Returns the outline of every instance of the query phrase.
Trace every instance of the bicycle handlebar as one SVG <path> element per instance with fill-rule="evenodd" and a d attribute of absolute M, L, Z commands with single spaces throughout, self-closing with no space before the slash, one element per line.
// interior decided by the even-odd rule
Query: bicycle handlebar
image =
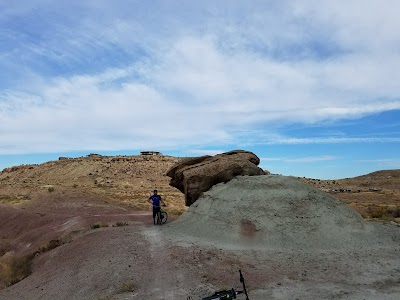
<path fill-rule="evenodd" d="M 234 289 L 218 291 L 213 294 L 213 295 L 206 297 L 205 297 L 200 300 L 225 300 L 236 299 L 236 295 L 243 294 L 245 294 L 246 300 L 249 300 L 244 278 L 241 271 L 239 269 L 240 280 L 241 284 L 242 282 L 243 290 L 236 290 Z M 190 296 L 186 299 L 189 300 L 193 300 Z"/>
<path fill-rule="evenodd" d="M 229 290 L 225 290 L 216 292 L 211 296 L 203 298 L 201 299 L 204 300 L 223 300 L 236 299 L 236 295 L 241 294 L 244 292 L 242 291 L 237 291 L 233 289 Z"/>

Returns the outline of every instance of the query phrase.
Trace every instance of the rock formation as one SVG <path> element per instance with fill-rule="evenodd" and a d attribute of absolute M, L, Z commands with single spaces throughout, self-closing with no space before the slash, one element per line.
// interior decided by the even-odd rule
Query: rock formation
<path fill-rule="evenodd" d="M 227 182 L 239 175 L 263 175 L 264 171 L 257 166 L 260 161 L 258 157 L 251 152 L 240 150 L 236 150 L 212 156 L 204 156 L 196 158 L 187 159 L 175 165 L 167 172 L 167 176 L 171 177 L 170 185 L 177 188 L 185 194 L 185 202 L 188 207 L 195 202 L 200 196 L 204 192 L 208 191 L 214 184 Z"/>

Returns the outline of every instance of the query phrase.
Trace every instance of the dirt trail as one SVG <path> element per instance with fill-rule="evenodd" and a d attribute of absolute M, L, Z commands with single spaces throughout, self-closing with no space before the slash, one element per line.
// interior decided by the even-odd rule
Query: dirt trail
<path fill-rule="evenodd" d="M 91 231 L 71 242 L 38 257 L 35 261 L 33 274 L 10 288 L 0 291 L 0 298 L 5 300 L 66 299 L 184 299 L 190 294 L 194 300 L 209 295 L 216 290 L 224 288 L 240 287 L 237 271 L 241 269 L 244 273 L 252 300 L 283 299 L 397 299 L 400 294 L 400 273 L 399 252 L 378 250 L 348 251 L 297 252 L 268 250 L 237 250 L 221 249 L 222 244 L 206 245 L 195 243 L 190 239 L 175 243 L 167 238 L 167 227 L 157 227 L 137 223 L 126 227 L 104 228 Z"/>
<path fill-rule="evenodd" d="M 34 263 L 33 274 L 15 285 L 0 291 L 0 300 L 19 300 L 88 299 L 101 300 L 144 299 L 185 299 L 190 295 L 196 300 L 211 294 L 218 289 L 240 288 L 238 269 L 242 270 L 247 282 L 250 300 L 283 299 L 400 299 L 400 228 L 396 226 L 370 223 L 365 221 L 355 212 L 337 200 L 294 179 L 280 176 L 265 176 L 258 178 L 241 177 L 226 184 L 218 185 L 208 192 L 179 219 L 162 226 L 153 226 L 150 214 L 135 217 L 128 226 L 102 228 L 85 232 L 64 245 L 36 257 Z M 74 223 L 76 219 L 71 219 L 65 226 Z"/>

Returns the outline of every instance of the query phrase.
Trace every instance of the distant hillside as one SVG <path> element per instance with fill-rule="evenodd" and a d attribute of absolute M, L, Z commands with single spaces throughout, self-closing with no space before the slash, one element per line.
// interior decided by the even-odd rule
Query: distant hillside
<path fill-rule="evenodd" d="M 364 175 L 352 178 L 346 179 L 342 179 L 340 182 L 367 187 L 371 187 L 379 189 L 400 190 L 400 168 L 395 170 L 383 170 L 374 172 Z"/>
<path fill-rule="evenodd" d="M 113 201 L 113 200 L 137 207 L 139 209 L 148 208 L 147 200 L 152 190 L 158 189 L 167 201 L 173 202 L 179 207 L 183 208 L 183 195 L 176 189 L 168 185 L 169 177 L 165 176 L 166 171 L 177 162 L 179 158 L 159 155 L 149 156 L 111 156 L 89 155 L 81 158 L 61 158 L 57 161 L 52 161 L 38 165 L 25 165 L 4 169 L 0 174 L 0 203 L 19 203 L 31 199 L 36 199 L 46 196 L 54 192 L 59 192 L 68 200 L 68 193 L 72 191 L 97 195 L 99 197 Z"/>
<path fill-rule="evenodd" d="M 400 221 L 400 170 L 383 170 L 356 177 L 337 180 L 324 180 L 305 178 L 298 178 L 301 180 L 315 187 L 330 193 L 334 196 L 342 200 L 349 205 L 356 209 L 365 217 Z"/>
<path fill-rule="evenodd" d="M 88 197 L 130 206 L 139 210 L 149 210 L 147 200 L 152 190 L 157 189 L 168 203 L 171 210 L 180 213 L 185 210 L 183 193 L 168 185 L 170 179 L 164 175 L 172 165 L 178 162 L 180 158 L 159 155 L 149 156 L 104 156 L 93 154 L 78 158 L 61 158 L 57 161 L 52 161 L 38 165 L 25 165 L 4 169 L 0 174 L 0 204 L 33 203 L 37 200 L 50 199 L 56 198 L 67 202 L 72 194 L 86 195 Z M 361 176 L 337 180 L 325 180 L 306 178 L 299 179 L 317 188 L 330 193 L 355 208 L 361 213 L 365 215 L 379 207 L 384 207 L 388 209 L 400 209 L 400 170 L 382 170 Z"/>
<path fill-rule="evenodd" d="M 375 179 L 392 178 L 390 177 L 396 178 L 400 178 L 400 169 L 393 169 L 391 170 L 383 170 L 377 171 L 364 175 L 356 177 L 354 178 L 371 178 Z"/>
<path fill-rule="evenodd" d="M 400 191 L 400 169 L 395 169 L 393 170 L 383 170 L 370 173 L 365 175 L 359 176 L 353 178 L 349 178 L 334 180 L 323 180 L 307 178 L 298 178 L 318 188 L 327 190 L 334 189 L 342 189 L 363 190 L 368 189 L 379 190 L 388 189 L 386 190 Z"/>

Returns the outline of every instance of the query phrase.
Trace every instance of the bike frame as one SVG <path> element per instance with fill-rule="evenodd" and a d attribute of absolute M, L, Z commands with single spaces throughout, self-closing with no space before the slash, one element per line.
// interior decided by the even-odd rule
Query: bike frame
<path fill-rule="evenodd" d="M 162 216 L 163 212 L 165 214 L 167 213 L 163 211 L 161 207 L 160 208 L 158 212 L 157 211 L 156 220 L 156 224 L 161 225 L 163 224 L 163 220 Z"/>
<path fill-rule="evenodd" d="M 249 299 L 244 279 L 242 272 L 239 270 L 240 277 L 240 281 L 242 284 L 243 289 L 242 291 L 238 291 L 232 288 L 231 290 L 225 290 L 216 292 L 212 295 L 207 297 L 202 298 L 201 300 L 221 300 L 236 299 L 236 295 L 244 293 L 245 297 L 246 295 L 246 300 L 250 300 Z M 186 300 L 193 300 L 193 298 L 189 296 Z"/>

